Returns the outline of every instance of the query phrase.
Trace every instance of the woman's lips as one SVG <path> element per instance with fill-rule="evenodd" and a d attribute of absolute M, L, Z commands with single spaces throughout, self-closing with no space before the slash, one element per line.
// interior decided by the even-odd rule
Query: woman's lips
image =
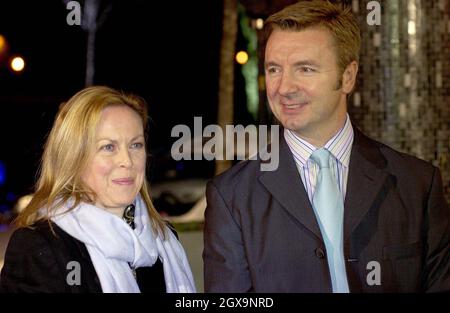
<path fill-rule="evenodd" d="M 119 179 L 115 179 L 111 180 L 116 184 L 121 185 L 132 185 L 134 183 L 134 179 L 130 178 L 120 178 Z"/>

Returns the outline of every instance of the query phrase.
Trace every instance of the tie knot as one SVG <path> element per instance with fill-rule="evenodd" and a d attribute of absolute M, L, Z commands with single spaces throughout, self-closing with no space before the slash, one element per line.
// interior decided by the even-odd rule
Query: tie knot
<path fill-rule="evenodd" d="M 320 169 L 324 168 L 328 168 L 329 166 L 330 152 L 327 150 L 323 148 L 322 148 L 313 152 L 310 157 L 316 164 L 318 164 Z"/>

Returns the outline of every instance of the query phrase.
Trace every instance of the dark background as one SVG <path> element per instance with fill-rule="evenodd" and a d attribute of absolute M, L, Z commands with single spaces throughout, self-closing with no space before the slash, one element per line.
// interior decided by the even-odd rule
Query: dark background
<path fill-rule="evenodd" d="M 183 124 L 193 127 L 193 116 L 203 116 L 203 125 L 216 123 L 218 91 L 219 57 L 222 13 L 222 1 L 136 1 L 103 1 L 101 8 L 111 4 L 111 10 L 97 33 L 95 85 L 106 85 L 138 94 L 148 102 L 151 119 L 149 142 L 149 150 L 152 155 L 148 175 L 151 181 L 163 180 L 168 169 L 176 168 L 180 177 L 213 176 L 214 162 L 176 163 L 170 158 L 170 146 L 178 138 L 171 138 L 170 133 L 173 126 Z M 32 192 L 46 137 L 51 127 L 59 105 L 84 87 L 87 33 L 78 25 L 70 26 L 65 22 L 69 11 L 63 1 L 2 1 L 0 5 L 0 34 L 7 39 L 9 46 L 8 56 L 19 54 L 26 60 L 25 70 L 19 74 L 13 73 L 7 65 L 7 59 L 0 56 L 0 139 L 1 145 L 0 160 L 6 168 L 6 179 L 0 187 L 0 211 L 8 211 L 18 197 Z M 238 98 L 242 91 L 238 89 L 236 93 Z M 82 9 L 84 1 L 79 1 Z M 241 78 L 238 74 L 237 85 Z"/>

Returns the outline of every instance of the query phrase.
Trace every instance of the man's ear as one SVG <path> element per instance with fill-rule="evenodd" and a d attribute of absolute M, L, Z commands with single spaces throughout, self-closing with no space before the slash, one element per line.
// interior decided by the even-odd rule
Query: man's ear
<path fill-rule="evenodd" d="M 350 94 L 355 86 L 358 69 L 358 64 L 356 61 L 352 61 L 347 67 L 344 72 L 342 76 L 342 92 L 346 94 Z"/>

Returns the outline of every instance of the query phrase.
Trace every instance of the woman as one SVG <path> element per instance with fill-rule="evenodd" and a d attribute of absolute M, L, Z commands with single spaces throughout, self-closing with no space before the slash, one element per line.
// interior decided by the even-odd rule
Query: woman
<path fill-rule="evenodd" d="M 49 136 L 45 147 L 37 189 L 30 203 L 17 218 L 18 229 L 12 235 L 6 253 L 0 283 L 3 292 L 195 292 L 192 274 L 183 248 L 152 205 L 145 175 L 146 162 L 145 133 L 148 115 L 145 102 L 135 96 L 123 94 L 107 87 L 90 87 L 79 92 L 61 107 Z"/>

